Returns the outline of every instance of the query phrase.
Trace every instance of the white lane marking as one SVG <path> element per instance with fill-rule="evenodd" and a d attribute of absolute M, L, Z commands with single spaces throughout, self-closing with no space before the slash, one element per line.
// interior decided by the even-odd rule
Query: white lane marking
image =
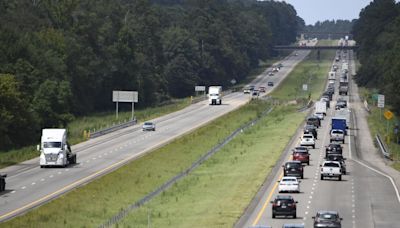
<path fill-rule="evenodd" d="M 21 189 L 26 189 L 26 186 L 22 186 L 24 187 L 21 187 Z"/>
<path fill-rule="evenodd" d="M 14 190 L 9 193 L 13 194 L 17 191 Z"/>
<path fill-rule="evenodd" d="M 53 178 L 54 176 L 55 175 L 50 175 L 49 178 Z"/>
<path fill-rule="evenodd" d="M 90 161 L 91 160 L 87 160 L 86 163 L 89 163 Z"/>
<path fill-rule="evenodd" d="M 46 180 L 43 178 L 39 181 L 43 181 L 42 182 Z"/>
<path fill-rule="evenodd" d="M 98 158 L 102 158 L 102 155 L 99 155 Z"/>
<path fill-rule="evenodd" d="M 59 175 L 63 173 L 61 172 L 60 170 L 58 173 Z"/>
<path fill-rule="evenodd" d="M 94 158 L 93 156 L 92 160 L 96 160 L 95 156 Z"/>
<path fill-rule="evenodd" d="M 67 172 L 70 170 L 68 169 L 64 170 Z"/>
<path fill-rule="evenodd" d="M 35 185 L 37 183 L 33 182 L 32 183 L 31 185 Z"/>

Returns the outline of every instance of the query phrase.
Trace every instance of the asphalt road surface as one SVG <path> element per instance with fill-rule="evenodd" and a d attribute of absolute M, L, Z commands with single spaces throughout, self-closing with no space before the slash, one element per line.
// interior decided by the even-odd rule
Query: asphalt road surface
<path fill-rule="evenodd" d="M 322 122 L 322 126 L 318 130 L 318 138 L 315 149 L 310 149 L 311 157 L 310 165 L 305 167 L 304 178 L 300 184 L 301 193 L 279 193 L 285 195 L 292 195 L 297 202 L 297 218 L 272 218 L 272 206 L 270 202 L 278 195 L 277 182 L 283 175 L 282 167 L 270 177 L 262 188 L 238 223 L 237 227 L 267 226 L 278 227 L 291 223 L 298 224 L 303 224 L 307 227 L 313 227 L 312 217 L 320 210 L 329 210 L 338 211 L 343 220 L 342 227 L 353 227 L 365 228 L 380 227 L 391 228 L 400 227 L 400 204 L 397 192 L 389 178 L 357 157 L 363 151 L 356 147 L 371 138 L 360 137 L 357 126 L 358 122 L 352 105 L 354 94 L 351 94 L 356 84 L 350 80 L 350 96 L 341 96 L 349 101 L 349 108 L 338 111 L 334 110 L 338 93 L 339 73 L 337 75 L 335 95 L 325 118 Z M 320 165 L 324 160 L 325 148 L 329 143 L 329 134 L 331 118 L 339 112 L 348 112 L 350 119 L 350 127 L 343 146 L 343 153 L 346 158 L 347 174 L 342 177 L 342 181 L 331 179 L 320 180 Z M 301 134 L 303 129 L 299 129 L 295 137 L 285 154 L 285 159 L 278 166 L 291 159 L 289 151 L 300 143 L 297 139 Z M 352 62 L 353 55 L 350 51 L 346 56 L 346 61 L 350 63 L 349 68 L 353 67 Z"/>
<path fill-rule="evenodd" d="M 73 146 L 72 150 L 77 153 L 77 164 L 66 168 L 40 168 L 38 158 L 27 161 L 17 165 L 8 167 L 0 171 L 8 174 L 6 189 L 0 196 L 0 222 L 18 215 L 59 196 L 64 193 L 109 172 L 142 155 L 154 149 L 162 146 L 174 139 L 195 129 L 245 104 L 250 100 L 250 96 L 241 92 L 236 92 L 223 96 L 222 105 L 209 106 L 207 100 L 192 105 L 184 109 L 152 120 L 158 129 L 154 132 L 142 132 L 141 126 L 134 126 Z M 289 74 L 292 69 L 308 55 L 309 51 L 297 51 L 298 55 L 291 55 L 281 61 L 283 68 L 273 76 L 267 76 L 268 69 L 256 78 L 251 84 L 257 86 L 265 86 L 267 94 L 272 90 Z M 273 87 L 266 86 L 268 81 L 275 82 Z"/>

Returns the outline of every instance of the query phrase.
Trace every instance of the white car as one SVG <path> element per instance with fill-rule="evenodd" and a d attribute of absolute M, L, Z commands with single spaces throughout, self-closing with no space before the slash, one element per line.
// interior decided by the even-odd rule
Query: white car
<path fill-rule="evenodd" d="M 325 119 L 324 118 L 324 113 L 320 112 L 315 112 L 314 115 L 315 116 L 319 118 L 321 120 Z"/>
<path fill-rule="evenodd" d="M 311 146 L 314 150 L 315 148 L 315 139 L 313 135 L 311 134 L 304 134 L 301 138 L 300 145 L 303 146 Z"/>
<path fill-rule="evenodd" d="M 295 192 L 300 193 L 300 182 L 296 177 L 288 176 L 284 176 L 286 177 L 282 177 L 282 178 L 279 182 L 279 184 L 278 189 L 279 193 L 286 192 Z"/>
<path fill-rule="evenodd" d="M 145 131 L 155 131 L 156 129 L 156 127 L 154 123 L 150 122 L 145 122 L 142 127 L 142 130 Z"/>

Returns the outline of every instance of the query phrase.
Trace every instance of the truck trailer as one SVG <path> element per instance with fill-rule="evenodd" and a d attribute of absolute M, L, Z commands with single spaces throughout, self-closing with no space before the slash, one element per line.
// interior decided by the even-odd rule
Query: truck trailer
<path fill-rule="evenodd" d="M 72 153 L 71 149 L 67 141 L 67 129 L 42 129 L 42 134 L 40 148 L 40 168 L 51 166 L 55 166 L 64 167 L 70 164 L 76 164 L 76 154 Z"/>

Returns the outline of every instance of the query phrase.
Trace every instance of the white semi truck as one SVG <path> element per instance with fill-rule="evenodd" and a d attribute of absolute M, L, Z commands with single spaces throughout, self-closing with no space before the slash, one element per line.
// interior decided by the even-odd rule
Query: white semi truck
<path fill-rule="evenodd" d="M 48 166 L 59 166 L 64 167 L 70 164 L 76 164 L 76 154 L 72 153 L 71 149 L 67 141 L 67 129 L 42 129 L 42 134 L 40 148 L 40 167 L 42 168 Z"/>
<path fill-rule="evenodd" d="M 212 105 L 221 105 L 222 103 L 222 86 L 209 86 L 208 92 L 209 104 Z"/>

